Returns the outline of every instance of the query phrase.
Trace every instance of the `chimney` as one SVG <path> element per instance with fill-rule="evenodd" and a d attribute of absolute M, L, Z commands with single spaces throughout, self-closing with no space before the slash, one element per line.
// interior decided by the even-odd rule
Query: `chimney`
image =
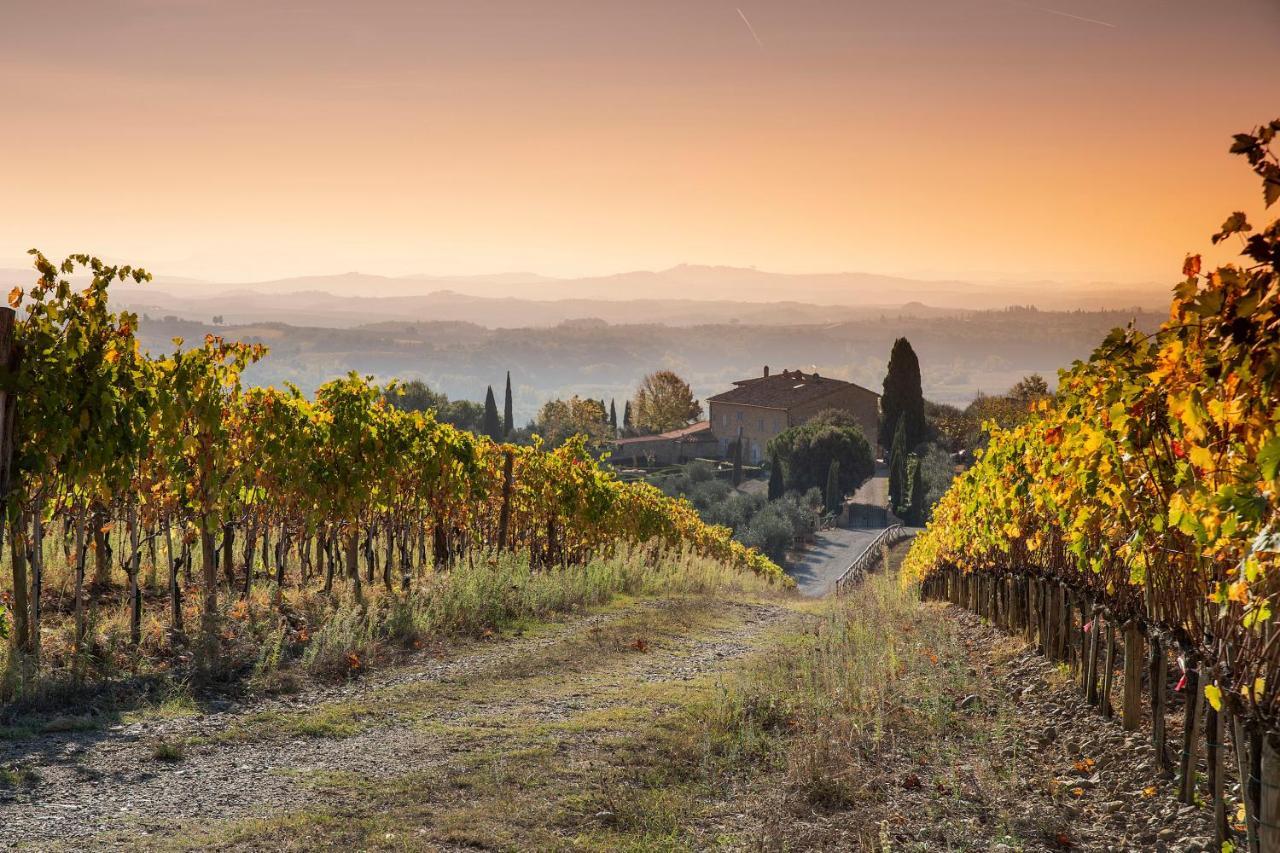
<path fill-rule="evenodd" d="M 765 365 L 763 369 L 763 377 L 768 378 L 770 374 L 768 365 Z"/>

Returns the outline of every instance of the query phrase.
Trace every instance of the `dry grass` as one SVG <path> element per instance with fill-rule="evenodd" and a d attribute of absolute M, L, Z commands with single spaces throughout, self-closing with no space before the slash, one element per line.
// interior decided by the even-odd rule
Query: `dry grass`
<path fill-rule="evenodd" d="M 616 596 L 645 596 L 763 589 L 767 582 L 688 553 L 636 551 L 601 558 L 579 567 L 533 570 L 526 555 L 484 556 L 462 562 L 449 572 L 419 578 L 410 593 L 386 592 L 379 584 L 366 585 L 364 601 L 356 604 L 340 586 L 327 595 L 313 585 L 286 588 L 278 605 L 273 583 L 257 583 L 248 599 L 225 596 L 218 626 L 218 678 L 269 693 L 296 692 L 303 678 L 348 679 L 440 639 L 483 636 L 530 627 L 540 621 L 600 606 Z M 128 643 L 128 612 L 122 589 L 101 591 L 90 610 L 88 642 L 78 653 L 73 646 L 66 565 L 51 560 L 39 674 L 32 674 L 29 662 L 9 647 L 0 648 L 0 700 L 11 702 L 7 716 L 76 703 L 116 692 L 105 704 L 114 707 L 150 706 L 154 696 L 169 696 L 199 674 L 193 654 L 196 642 L 171 637 L 163 618 L 168 606 L 159 592 L 148 593 L 140 646 Z M 200 624 L 197 588 L 186 589 L 184 625 L 195 631 Z"/>

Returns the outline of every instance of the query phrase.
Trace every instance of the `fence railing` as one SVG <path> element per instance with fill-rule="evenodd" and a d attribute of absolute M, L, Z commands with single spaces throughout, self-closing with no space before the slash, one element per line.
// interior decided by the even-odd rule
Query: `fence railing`
<path fill-rule="evenodd" d="M 881 531 L 876 537 L 854 560 L 835 582 L 835 595 L 843 595 L 853 586 L 858 583 L 869 569 L 873 567 L 881 557 L 883 549 L 913 536 L 916 531 L 906 528 L 901 524 L 893 524 Z"/>

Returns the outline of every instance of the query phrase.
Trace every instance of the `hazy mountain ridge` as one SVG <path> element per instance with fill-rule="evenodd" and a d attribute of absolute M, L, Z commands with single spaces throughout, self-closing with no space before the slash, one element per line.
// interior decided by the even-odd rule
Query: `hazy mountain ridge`
<path fill-rule="evenodd" d="M 582 317 L 597 317 L 612 323 L 658 322 L 680 326 L 707 322 L 794 323 L 853 320 L 917 303 L 909 313 L 990 309 L 1029 304 L 1052 310 L 1153 307 L 1167 303 L 1169 285 L 1149 284 L 924 280 L 864 273 L 776 273 L 747 268 L 685 264 L 659 271 L 634 271 L 594 277 L 558 278 L 528 273 L 463 276 L 421 275 L 394 277 L 356 273 L 299 277 L 247 283 L 200 282 L 160 274 L 148 285 L 120 284 L 112 289 L 118 301 L 131 309 L 203 320 L 219 314 L 228 322 L 280 321 L 301 324 L 350 326 L 386 320 L 466 320 L 492 327 L 546 325 Z M 0 286 L 27 285 L 35 278 L 30 270 L 0 269 Z"/>
<path fill-rule="evenodd" d="M 612 324 L 655 323 L 676 326 L 724 323 L 777 325 L 851 321 L 889 312 L 914 316 L 957 316 L 964 309 L 936 308 L 922 304 L 853 306 L 812 304 L 795 301 L 760 303 L 682 299 L 633 299 L 629 300 L 573 299 L 536 300 L 511 297 L 479 297 L 445 289 L 421 296 L 381 297 L 347 297 L 318 290 L 269 295 L 249 290 L 196 298 L 185 298 L 158 291 L 135 291 L 115 298 L 120 305 L 139 313 L 203 320 L 219 315 L 227 323 L 284 322 L 295 324 L 349 327 L 384 322 L 461 321 L 496 328 L 554 326 L 568 321 L 597 320 Z"/>
<path fill-rule="evenodd" d="M 1052 381 L 1058 369 L 1088 355 L 1110 329 L 1135 320 L 1140 328 L 1154 328 L 1163 318 L 1163 312 L 1053 312 L 1019 309 L 940 317 L 891 315 L 844 322 L 797 325 L 706 324 L 681 327 L 658 324 L 608 325 L 597 323 L 570 323 L 552 327 L 493 329 L 467 322 L 388 322 L 345 328 L 266 323 L 221 326 L 184 320 L 143 319 L 139 333 L 145 347 L 155 352 L 170 351 L 175 334 L 195 342 L 208 331 L 269 345 L 272 352 L 246 375 L 256 384 L 295 383 L 308 393 L 321 382 L 353 370 L 380 378 L 421 379 L 453 398 L 482 400 L 486 384 L 500 389 L 507 370 L 512 372 L 517 420 L 527 421 L 548 398 L 574 394 L 623 401 L 646 372 L 666 367 L 685 375 L 701 398 L 726 389 L 732 381 L 759 374 L 763 367 L 817 369 L 824 375 L 847 379 L 879 391 L 891 342 L 898 336 L 908 336 L 920 357 L 925 391 L 934 400 L 964 403 L 980 391 L 1002 392 L 1027 373 L 1040 372 Z"/>

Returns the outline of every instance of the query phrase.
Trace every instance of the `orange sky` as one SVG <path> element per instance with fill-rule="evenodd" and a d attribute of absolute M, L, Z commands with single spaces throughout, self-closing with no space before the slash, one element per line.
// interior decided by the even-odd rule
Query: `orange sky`
<path fill-rule="evenodd" d="M 23 250 L 90 251 L 166 273 L 235 280 L 352 270 L 389 274 L 525 271 L 581 275 L 687 262 L 750 265 L 785 271 L 849 270 L 943 277 L 1169 280 L 1232 208 L 1257 209 L 1258 189 L 1243 164 L 1225 153 L 1231 134 L 1280 115 L 1280 2 L 1177 0 L 879 0 L 644 0 L 458 0 L 454 2 L 240 2 L 236 0 L 5 0 L 0 7 L 0 266 L 24 265 Z"/>

